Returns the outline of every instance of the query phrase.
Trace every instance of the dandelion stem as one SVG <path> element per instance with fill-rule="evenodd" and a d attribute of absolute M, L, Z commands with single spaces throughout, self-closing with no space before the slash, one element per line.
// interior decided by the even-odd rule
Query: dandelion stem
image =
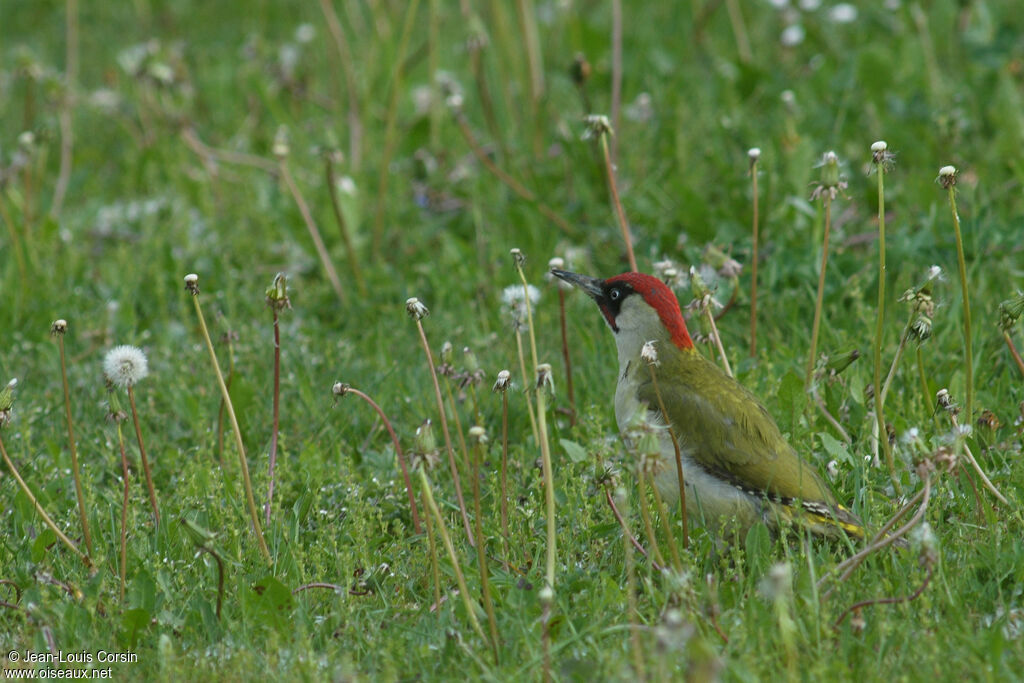
<path fill-rule="evenodd" d="M 225 466 L 223 458 L 224 446 L 224 441 L 223 437 L 224 429 L 224 417 L 226 405 L 222 397 L 218 408 L 217 431 L 218 456 L 221 469 L 224 470 Z M 233 343 L 232 339 L 233 335 L 232 331 L 228 329 L 224 337 L 227 346 L 228 354 L 228 370 L 225 380 L 225 384 L 230 393 L 231 386 L 234 375 L 234 360 Z"/>
<path fill-rule="evenodd" d="M 865 600 L 856 603 L 847 608 L 833 624 L 833 628 L 837 629 L 845 619 L 847 615 L 868 606 L 879 604 L 895 604 L 913 601 L 922 594 L 929 584 L 932 578 L 934 570 L 933 566 L 928 565 L 925 578 L 919 588 L 909 595 L 896 597 L 877 598 Z"/>
<path fill-rule="evenodd" d="M 734 376 L 717 327 L 714 316 L 711 311 L 709 306 L 705 306 L 703 309 L 711 330 L 711 335 L 716 349 L 721 359 L 725 371 L 728 376 L 732 377 Z"/>
<path fill-rule="evenodd" d="M 522 266 L 519 259 L 515 259 L 515 267 L 520 278 L 523 288 L 523 301 L 527 315 L 527 325 L 529 336 L 531 356 L 533 367 L 536 370 L 538 366 L 538 359 L 536 341 L 532 313 L 532 307 L 529 288 Z M 538 397 L 537 410 L 538 431 L 535 436 L 539 435 L 543 438 L 539 431 L 539 423 L 541 419 L 540 412 L 540 402 Z M 527 394 L 527 400 L 529 405 L 529 394 Z M 524 370 L 524 380 L 525 378 L 525 368 Z M 526 388 L 530 384 L 525 384 Z"/>
<path fill-rule="evenodd" d="M 505 569 L 508 570 L 508 562 L 510 534 L 508 523 L 508 504 L 507 481 L 508 459 L 508 391 L 502 391 L 502 443 L 501 480 L 501 507 L 500 512 L 503 543 L 503 552 Z"/>
<path fill-rule="evenodd" d="M 555 585 L 556 557 L 556 515 L 553 469 L 548 439 L 546 418 L 547 400 L 544 387 L 539 387 L 537 393 L 537 412 L 543 473 L 545 488 L 546 523 L 547 537 L 546 572 L 547 586 L 553 590 Z"/>
<path fill-rule="evenodd" d="M 875 413 L 879 438 L 887 466 L 896 491 L 900 492 L 901 488 L 895 469 L 893 456 L 886 433 L 884 411 L 884 402 L 887 385 L 883 388 L 881 382 L 881 349 L 884 325 L 886 272 L 886 251 L 884 188 L 885 167 L 881 163 L 876 166 L 878 189 L 879 257 L 878 286 L 878 300 L 876 328 L 873 350 L 874 358 L 873 376 Z M 906 331 L 901 339 L 900 346 L 892 366 L 894 371 L 906 338 Z"/>
<path fill-rule="evenodd" d="M 487 638 L 477 618 L 465 579 L 451 540 L 433 496 L 429 480 L 423 467 L 419 469 L 423 495 L 429 512 L 433 517 L 454 570 L 459 588 L 460 595 L 472 626 L 482 640 L 487 641 Z"/>
<path fill-rule="evenodd" d="M 118 441 L 121 459 L 123 482 L 123 494 L 120 525 L 120 534 L 119 577 L 120 581 L 119 598 L 122 603 L 124 602 L 126 586 L 126 557 L 127 515 L 129 499 L 130 476 L 122 430 L 119 420 L 117 426 Z"/>
<path fill-rule="evenodd" d="M 447 421 L 446 413 L 433 358 L 421 320 L 415 319 L 417 328 L 427 361 L 435 392 L 435 396 L 439 412 L 451 472 L 464 528 L 470 545 L 475 545 L 470 523 L 462 491 L 461 484 Z"/>
<path fill-rule="evenodd" d="M 984 485 L 999 501 L 1005 505 L 1009 505 L 1008 500 L 997 490 L 978 463 L 966 442 L 963 445 L 964 454 L 981 479 Z M 959 426 L 958 418 L 954 413 L 950 413 L 950 419 L 955 431 Z"/>
<path fill-rule="evenodd" d="M 632 546 L 646 558 L 648 558 L 647 552 L 631 532 L 615 502 L 608 486 L 605 486 L 605 496 L 606 500 L 622 530 L 624 539 L 627 539 Z M 664 568 L 659 564 L 652 561 L 652 565 L 656 571 L 660 571 Z"/>
<path fill-rule="evenodd" d="M 646 476 L 643 470 L 643 465 L 639 464 L 637 472 L 637 478 L 639 486 L 639 493 L 638 504 L 640 508 L 641 515 L 647 537 L 650 544 L 651 552 L 651 558 L 664 567 L 666 563 L 660 551 L 656 536 L 648 508 L 648 502 L 646 492 Z"/>
<path fill-rule="evenodd" d="M 537 426 L 534 408 L 527 389 L 530 385 L 525 363 L 523 345 L 521 332 L 517 324 L 515 331 L 515 335 L 517 344 L 517 350 L 527 407 L 531 430 L 535 442 L 539 441 L 538 437 Z"/>
<path fill-rule="evenodd" d="M 152 480 L 151 472 L 148 459 L 144 445 L 135 401 L 133 385 L 128 383 L 127 388 L 134 426 L 138 444 L 149 498 L 154 516 L 154 522 L 158 527 L 160 523 L 160 518 L 155 490 Z"/>
<path fill-rule="evenodd" d="M 759 251 L 759 201 L 757 167 L 757 158 L 752 158 L 750 167 L 753 201 L 752 226 L 753 239 L 751 263 L 751 269 L 752 279 L 751 284 L 750 357 L 756 356 L 757 306 Z"/>
<path fill-rule="evenodd" d="M 464 431 L 462 426 L 450 380 L 447 375 L 444 375 L 445 392 L 455 425 L 455 430 L 460 446 L 460 453 L 462 457 L 462 463 L 465 468 L 470 468 L 469 455 L 469 450 L 465 438 Z"/>
<path fill-rule="evenodd" d="M 486 552 L 486 539 L 482 529 L 482 514 L 480 500 L 481 496 L 479 483 L 480 475 L 480 462 L 483 457 L 484 444 L 478 441 L 473 450 L 472 467 L 472 488 L 474 501 L 475 531 L 482 597 L 489 624 L 490 640 L 495 663 L 499 663 L 499 637 L 493 602 L 490 591 Z"/>
<path fill-rule="evenodd" d="M 61 366 L 66 421 L 67 425 L 73 477 L 75 485 L 80 520 L 82 525 L 85 544 L 89 555 L 93 554 L 92 540 L 87 518 L 84 491 L 82 486 L 71 409 L 69 385 L 67 377 L 64 341 L 64 333 L 56 334 L 58 343 Z"/>
<path fill-rule="evenodd" d="M 906 327 L 902 335 L 891 365 L 883 384 L 880 398 L 883 406 L 900 360 L 905 349 L 906 343 L 909 339 L 910 327 L 914 314 L 912 313 L 911 318 Z"/>
<path fill-rule="evenodd" d="M 40 504 L 34 494 L 20 475 L 6 451 L 2 438 L 0 438 L 0 454 L 22 490 L 44 522 L 66 546 L 80 558 L 86 566 L 91 568 L 92 564 L 89 556 L 83 553 L 56 525 Z"/>
<path fill-rule="evenodd" d="M 661 394 L 653 364 L 648 365 L 659 409 L 668 427 L 668 431 L 674 450 L 674 455 L 679 493 L 679 499 L 684 549 L 688 548 L 688 516 L 687 512 L 685 483 L 681 457 L 681 449 L 673 428 L 668 419 L 668 414 Z"/>
<path fill-rule="evenodd" d="M 908 502 L 904 509 L 897 513 L 896 518 L 901 516 L 921 499 L 921 504 L 911 519 L 891 535 L 885 536 L 877 535 L 869 545 L 858 553 L 839 564 L 818 580 L 817 585 L 819 589 L 830 579 L 840 572 L 837 582 L 844 582 L 862 562 L 869 555 L 894 543 L 912 529 L 924 515 L 930 499 L 932 480 L 931 475 L 924 478 L 923 489 L 913 498 Z M 834 586 L 822 596 L 822 600 L 826 600 L 835 590 Z"/>
<path fill-rule="evenodd" d="M 682 564 L 675 539 L 671 529 L 667 510 L 664 504 L 659 490 L 654 479 L 654 474 L 650 473 L 650 485 L 654 496 L 655 506 L 665 534 L 670 556 L 672 558 L 673 568 L 679 572 L 682 568 Z"/>
<path fill-rule="evenodd" d="M 424 515 L 427 531 L 429 553 L 430 555 L 435 599 L 434 604 L 440 619 L 441 592 L 440 594 L 440 575 L 437 557 L 437 551 L 433 525 L 433 518 L 429 511 L 429 507 L 424 497 L 424 506 L 428 508 L 428 512 Z"/>
<path fill-rule="evenodd" d="M 625 244 L 630 270 L 634 272 L 638 271 L 636 259 L 634 254 L 629 225 L 618 192 L 615 170 L 611 157 L 608 143 L 609 131 L 603 130 L 599 135 L 606 169 L 609 190 Z"/>
<path fill-rule="evenodd" d="M 274 341 L 272 416 L 272 429 L 269 453 L 267 502 L 265 508 L 265 523 L 269 526 L 270 522 L 275 481 L 275 467 L 276 463 L 279 429 L 280 405 L 280 363 L 281 351 L 279 318 L 277 306 L 272 306 L 272 321 Z"/>
<path fill-rule="evenodd" d="M 206 344 L 235 438 L 240 467 L 242 474 L 248 508 L 254 532 L 257 538 L 260 551 L 266 561 L 271 564 L 272 559 L 264 537 L 254 497 L 243 443 L 240 430 L 230 396 L 219 365 L 202 311 L 198 295 L 193 293 L 192 297 L 202 335 Z"/>
<path fill-rule="evenodd" d="M 1014 343 L 1008 331 L 1003 331 L 1004 340 L 1018 368 L 1024 377 L 1024 360 L 1016 348 Z"/>
<path fill-rule="evenodd" d="M 516 269 L 522 283 L 524 297 L 523 302 L 526 310 L 532 363 L 535 370 L 538 365 L 537 347 L 535 337 L 532 313 L 532 308 L 529 287 L 522 268 L 517 261 Z"/>
<path fill-rule="evenodd" d="M 577 418 L 576 404 L 575 402 L 570 351 L 568 342 L 566 312 L 565 307 L 565 293 L 559 285 L 558 289 L 560 317 L 560 323 L 562 347 L 562 353 L 565 365 L 566 375 L 567 394 L 569 402 L 570 418 L 570 426 L 575 426 Z"/>
<path fill-rule="evenodd" d="M 822 255 L 814 317 L 813 322 L 810 349 L 805 375 L 805 389 L 810 387 L 813 375 L 821 317 L 826 273 L 828 260 L 828 250 L 831 222 L 831 199 L 827 193 L 824 197 L 825 220 L 822 247 Z"/>
<path fill-rule="evenodd" d="M 950 183 L 948 190 L 948 196 L 954 227 L 964 312 L 963 327 L 965 343 L 964 348 L 964 358 L 966 378 L 966 406 L 965 410 L 967 422 L 971 421 L 973 413 L 974 389 L 971 319 L 970 305 L 968 292 L 967 275 L 961 232 L 960 220 L 958 215 L 955 195 L 954 184 Z"/>
<path fill-rule="evenodd" d="M 406 463 L 406 459 L 397 436 L 390 421 L 379 405 L 369 395 L 355 388 L 347 387 L 346 391 L 353 394 L 362 399 L 372 407 L 380 418 L 388 432 L 392 440 L 403 477 L 407 492 L 415 533 L 420 534 L 421 530 L 418 512 Z"/>

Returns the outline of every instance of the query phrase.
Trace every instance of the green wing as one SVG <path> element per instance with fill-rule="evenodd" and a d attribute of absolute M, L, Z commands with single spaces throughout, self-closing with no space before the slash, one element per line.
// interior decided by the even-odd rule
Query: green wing
<path fill-rule="evenodd" d="M 656 370 L 658 388 L 668 413 L 667 418 L 682 446 L 692 458 L 708 469 L 746 489 L 758 492 L 764 491 L 776 496 L 835 505 L 833 496 L 812 466 L 801 459 L 783 437 L 774 419 L 752 393 L 709 361 L 694 351 L 684 351 L 666 358 Z M 660 412 L 654 385 L 648 376 L 639 386 L 638 396 L 649 408 Z M 682 378 L 671 382 L 664 379 L 667 375 Z"/>

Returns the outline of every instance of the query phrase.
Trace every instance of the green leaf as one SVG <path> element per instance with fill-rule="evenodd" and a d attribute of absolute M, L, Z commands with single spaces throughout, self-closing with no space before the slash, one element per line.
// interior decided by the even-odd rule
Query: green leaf
<path fill-rule="evenodd" d="M 126 611 L 122 618 L 122 625 L 123 631 L 121 635 L 121 642 L 130 648 L 134 649 L 137 644 L 139 634 L 147 628 L 150 622 L 150 613 L 146 610 L 141 608 L 137 608 Z"/>
<path fill-rule="evenodd" d="M 575 442 L 565 439 L 560 439 L 560 443 L 564 449 L 571 462 L 576 463 L 586 460 L 588 456 L 587 450 Z"/>
<path fill-rule="evenodd" d="M 249 602 L 254 607 L 260 621 L 268 625 L 282 626 L 288 623 L 293 603 L 291 591 L 275 577 L 267 575 L 252 585 Z"/>
<path fill-rule="evenodd" d="M 33 562 L 38 563 L 42 561 L 45 556 L 47 548 L 58 540 L 55 534 L 48 526 L 39 534 L 33 543 L 31 551 L 31 557 Z"/>
<path fill-rule="evenodd" d="M 748 565 L 752 573 L 756 575 L 763 572 L 767 567 L 771 558 L 771 538 L 767 527 L 763 522 L 758 522 L 749 528 L 745 541 Z"/>
<path fill-rule="evenodd" d="M 803 378 L 791 369 L 783 377 L 779 388 L 778 397 L 780 407 L 779 424 L 783 431 L 793 434 L 799 416 L 804 410 L 808 396 L 805 391 Z"/>
<path fill-rule="evenodd" d="M 822 445 L 830 459 L 834 459 L 840 462 L 849 463 L 853 462 L 852 456 L 843 443 L 839 441 L 827 433 L 822 432 L 817 434 L 821 441 Z"/>

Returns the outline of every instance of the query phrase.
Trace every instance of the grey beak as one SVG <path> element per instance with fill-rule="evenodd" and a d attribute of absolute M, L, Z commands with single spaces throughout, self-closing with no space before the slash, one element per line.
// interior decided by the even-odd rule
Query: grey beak
<path fill-rule="evenodd" d="M 599 300 L 604 294 L 603 287 L 603 280 L 598 278 L 584 275 L 564 270 L 552 269 L 551 273 L 557 277 L 569 283 L 582 290 L 595 300 Z"/>

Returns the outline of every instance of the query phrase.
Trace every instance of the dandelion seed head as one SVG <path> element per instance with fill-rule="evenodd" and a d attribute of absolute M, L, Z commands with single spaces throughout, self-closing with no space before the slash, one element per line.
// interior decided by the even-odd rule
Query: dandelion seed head
<path fill-rule="evenodd" d="M 527 285 L 525 294 L 522 285 L 510 285 L 504 288 L 502 295 L 502 303 L 511 310 L 518 310 L 524 307 L 525 298 L 527 295 L 531 306 L 535 306 L 539 301 L 541 294 L 540 290 L 536 287 L 532 285 Z"/>
<path fill-rule="evenodd" d="M 792 587 L 792 568 L 790 564 L 786 563 L 777 563 L 770 568 L 768 572 L 762 579 L 759 585 L 759 591 L 767 600 L 772 601 L 785 598 L 791 593 Z"/>
<path fill-rule="evenodd" d="M 298 26 L 295 32 L 295 38 L 298 43 L 303 44 L 309 44 L 315 37 L 316 31 L 313 25 L 309 23 L 303 23 Z"/>
<path fill-rule="evenodd" d="M 502 370 L 498 373 L 496 381 L 493 387 L 493 392 L 504 392 L 510 387 L 510 372 L 507 370 Z"/>
<path fill-rule="evenodd" d="M 854 5 L 847 3 L 840 3 L 831 8 L 828 15 L 830 20 L 837 24 L 847 24 L 856 21 L 858 14 L 858 10 Z"/>
<path fill-rule="evenodd" d="M 357 189 L 356 183 L 352 177 L 347 175 L 345 175 L 338 178 L 336 182 L 336 189 L 341 193 L 350 196 L 355 196 Z"/>
<path fill-rule="evenodd" d="M 429 315 L 429 309 L 415 297 L 410 297 L 406 302 L 406 309 L 409 316 L 415 320 L 420 320 Z"/>
<path fill-rule="evenodd" d="M 467 430 L 467 435 L 471 443 L 485 445 L 488 443 L 488 438 L 485 430 L 482 426 L 474 425 Z"/>
<path fill-rule="evenodd" d="M 937 563 L 939 556 L 939 550 L 937 538 L 929 523 L 926 521 L 911 531 L 910 536 L 911 547 L 917 552 L 918 556 L 919 564 L 924 567 L 930 567 Z"/>
<path fill-rule="evenodd" d="M 126 388 L 134 385 L 147 376 L 148 372 L 148 363 L 144 352 L 136 346 L 122 345 L 113 348 L 104 356 L 103 367 L 104 375 L 111 384 L 119 387 Z"/>
<path fill-rule="evenodd" d="M 607 116 L 603 115 L 595 115 L 591 114 L 584 117 L 584 121 L 586 128 L 582 137 L 584 140 L 589 139 L 598 139 L 604 134 L 613 135 L 613 130 L 611 124 Z"/>
<path fill-rule="evenodd" d="M 830 479 L 835 479 L 839 475 L 839 471 L 838 464 L 837 460 L 833 459 L 828 462 L 826 466 L 826 471 Z"/>
<path fill-rule="evenodd" d="M 937 180 L 944 189 L 948 189 L 956 184 L 957 176 L 957 170 L 953 165 L 948 165 L 940 168 Z"/>
<path fill-rule="evenodd" d="M 800 24 L 792 24 L 784 29 L 780 36 L 780 41 L 784 47 L 793 47 L 802 43 L 805 37 L 805 30 Z"/>
<path fill-rule="evenodd" d="M 652 365 L 659 365 L 658 353 L 655 347 L 656 342 L 652 340 L 644 343 L 642 347 L 640 355 L 642 360 Z"/>
<path fill-rule="evenodd" d="M 272 154 L 280 160 L 286 158 L 289 154 L 290 148 L 288 141 L 288 130 L 286 126 L 280 125 L 277 130 L 272 145 Z"/>

